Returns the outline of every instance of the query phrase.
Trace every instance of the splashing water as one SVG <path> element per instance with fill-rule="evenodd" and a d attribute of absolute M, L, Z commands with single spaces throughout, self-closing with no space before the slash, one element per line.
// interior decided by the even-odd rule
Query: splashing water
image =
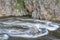
<path fill-rule="evenodd" d="M 29 19 L 17 18 L 3 18 L 5 19 L 0 19 L 0 31 L 1 29 L 0 34 L 8 34 L 10 36 L 14 37 L 18 37 L 31 38 L 36 38 L 44 36 L 48 34 L 48 29 L 50 31 L 54 31 L 58 29 L 60 27 L 58 25 L 53 23 L 53 22 L 41 20 L 33 19 Z M 8 36 L 5 37 L 8 39 Z"/>

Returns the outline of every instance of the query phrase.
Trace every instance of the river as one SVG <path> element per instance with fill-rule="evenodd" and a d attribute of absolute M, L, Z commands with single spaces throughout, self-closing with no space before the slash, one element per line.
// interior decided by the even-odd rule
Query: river
<path fill-rule="evenodd" d="M 5 39 L 5 40 L 60 40 L 60 26 L 59 25 L 60 25 L 60 23 L 55 23 L 55 22 L 53 22 L 52 23 L 51 22 L 46 20 L 45 22 L 44 20 L 31 19 L 31 18 L 29 19 L 29 18 L 20 18 L 20 17 L 7 17 L 7 18 L 0 18 L 0 29 L 2 32 L 0 32 L 0 36 L 1 34 L 7 34 L 8 36 L 6 36 L 8 39 Z M 26 30 L 26 32 L 24 32 L 24 31 L 22 32 L 23 34 L 20 34 L 20 35 L 23 35 L 23 36 L 17 36 L 15 37 L 14 33 L 16 34 L 16 33 L 19 34 L 22 31 L 20 29 L 21 29 L 21 25 L 25 31 Z M 13 33 L 9 33 L 10 30 L 14 29 L 14 30 L 17 30 L 18 32 L 15 33 L 14 31 Z M 53 23 L 54 27 L 50 27 Z M 4 31 L 1 30 L 5 29 Z M 18 31 L 18 29 L 21 31 Z M 39 32 L 41 30 L 41 33 Z M 54 24 L 56 24 L 56 25 L 54 25 Z M 34 27 L 35 25 L 36 27 Z M 5 30 L 7 30 L 6 32 Z M 45 35 L 44 33 L 46 33 Z M 42 35 L 43 33 L 44 35 Z M 26 35 L 28 35 L 27 37 Z M 31 37 L 30 35 L 32 35 Z M 47 31 L 44 31 L 47 30 Z M 49 23 L 51 23 L 49 24 Z M 50 24 L 52 24 L 50 25 Z M 32 25 L 32 26 L 31 25 Z M 57 25 L 58 25 L 58 26 Z M 33 26 L 33 27 L 32 27 Z M 55 26 L 56 26 L 56 27 Z M 39 28 L 40 28 L 40 29 Z M 25 36 L 24 36 L 25 35 Z M 38 36 L 37 35 L 38 35 Z M 39 36 L 40 35 L 40 36 Z M 39 36 L 39 37 L 38 36 Z M 0 40 L 1 40 L 1 39 Z"/>

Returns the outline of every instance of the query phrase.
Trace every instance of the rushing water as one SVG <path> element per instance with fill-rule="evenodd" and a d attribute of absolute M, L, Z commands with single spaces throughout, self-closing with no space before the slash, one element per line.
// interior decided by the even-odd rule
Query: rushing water
<path fill-rule="evenodd" d="M 3 39 L 8 40 L 60 40 L 60 39 L 57 38 L 52 34 L 56 33 L 59 27 L 60 26 L 56 23 L 52 22 L 45 20 L 47 21 L 42 20 L 32 19 L 20 18 L 16 17 L 18 18 L 14 17 L 9 17 L 11 18 L 4 18 L 0 19 L 0 40 L 5 40 Z M 55 31 L 56 31 L 56 32 L 55 33 Z"/>

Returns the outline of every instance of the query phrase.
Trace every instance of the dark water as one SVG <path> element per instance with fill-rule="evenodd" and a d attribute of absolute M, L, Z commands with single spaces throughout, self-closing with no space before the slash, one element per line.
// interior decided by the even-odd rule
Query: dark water
<path fill-rule="evenodd" d="M 21 37 L 9 37 L 9 39 L 8 40 L 60 40 L 60 28 L 58 28 L 57 30 L 54 31 L 49 31 L 49 34 L 38 38 L 21 38 Z M 0 22 L 7 21 L 7 19 L 6 18 L 3 18 L 6 19 L 6 20 L 0 19 Z M 15 18 L 10 18 L 13 19 L 14 22 L 16 19 Z M 60 25 L 60 23 L 58 23 Z M 10 19 L 8 18 L 8 19 Z M 19 19 L 18 20 L 19 20 Z M 11 21 L 11 20 L 10 20 Z M 31 21 L 32 22 L 32 21 Z"/>

